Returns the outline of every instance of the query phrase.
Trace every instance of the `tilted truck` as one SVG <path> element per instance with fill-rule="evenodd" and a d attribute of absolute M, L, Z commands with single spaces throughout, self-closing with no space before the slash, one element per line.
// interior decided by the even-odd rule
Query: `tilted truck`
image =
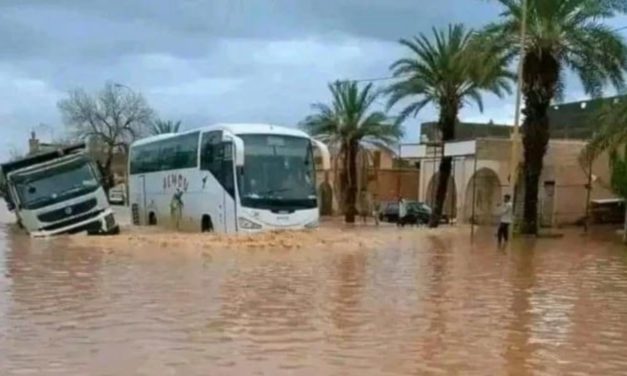
<path fill-rule="evenodd" d="M 0 165 L 0 172 L 2 179 L 2 193 L 9 209 L 15 213 L 19 225 L 34 237 L 42 237 L 60 234 L 86 232 L 90 234 L 113 234 L 120 231 L 109 203 L 102 182 L 102 175 L 98 167 L 88 155 L 84 144 L 79 144 L 5 163 Z"/>

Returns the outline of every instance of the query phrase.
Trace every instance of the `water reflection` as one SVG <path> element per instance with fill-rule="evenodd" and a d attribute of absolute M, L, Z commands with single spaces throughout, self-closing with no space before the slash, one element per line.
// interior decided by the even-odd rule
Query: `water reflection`
<path fill-rule="evenodd" d="M 531 296 L 535 281 L 535 272 L 534 259 L 536 252 L 536 241 L 525 239 L 514 245 L 511 251 L 512 269 L 509 273 L 509 280 L 511 292 L 510 315 L 512 320 L 506 325 L 507 334 L 505 343 L 507 344 L 504 354 L 508 375 L 529 375 L 533 374 L 529 363 L 532 357 L 534 349 L 530 341 L 531 336 L 532 314 Z"/>
<path fill-rule="evenodd" d="M 311 375 L 502 374 L 515 375 L 584 373 L 593 374 L 621 374 L 627 365 L 627 262 L 622 245 L 583 239 L 574 234 L 561 240 L 520 241 L 503 251 L 497 249 L 490 235 L 470 243 L 465 234 L 422 235 L 411 230 L 382 229 L 375 235 L 359 233 L 364 242 L 367 236 L 389 237 L 378 250 L 281 250 L 198 252 L 175 252 L 169 249 L 140 249 L 123 253 L 97 249 L 77 249 L 62 240 L 36 241 L 20 236 L 0 224 L 0 374 L 66 375 L 155 374 L 288 374 Z"/>

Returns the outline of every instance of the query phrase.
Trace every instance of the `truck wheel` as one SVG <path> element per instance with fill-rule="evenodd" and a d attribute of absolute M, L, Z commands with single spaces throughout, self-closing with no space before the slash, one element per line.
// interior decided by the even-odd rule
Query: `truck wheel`
<path fill-rule="evenodd" d="M 107 232 L 107 235 L 119 235 L 120 233 L 120 228 L 119 226 L 115 226 L 115 227 Z"/>

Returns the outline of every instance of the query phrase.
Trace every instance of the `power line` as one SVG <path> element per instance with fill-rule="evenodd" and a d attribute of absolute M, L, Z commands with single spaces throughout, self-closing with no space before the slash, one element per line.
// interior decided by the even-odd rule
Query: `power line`
<path fill-rule="evenodd" d="M 342 80 L 344 81 L 363 82 L 368 82 L 383 81 L 397 79 L 401 78 L 404 76 L 399 77 L 391 76 L 383 76 L 381 77 L 366 78 L 351 80 Z"/>

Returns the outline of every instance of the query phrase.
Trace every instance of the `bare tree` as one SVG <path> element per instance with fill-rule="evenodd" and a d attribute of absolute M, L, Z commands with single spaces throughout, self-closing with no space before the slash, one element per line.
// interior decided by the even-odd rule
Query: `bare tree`
<path fill-rule="evenodd" d="M 112 160 L 116 151 L 121 151 L 127 154 L 130 143 L 141 136 L 153 119 L 153 112 L 142 95 L 112 82 L 108 82 L 102 90 L 94 95 L 90 95 L 82 89 L 76 89 L 69 92 L 69 97 L 58 102 L 58 107 L 72 136 L 78 139 L 97 143 L 103 150 L 99 159 L 106 180 L 105 185 L 107 190 L 113 186 Z"/>

